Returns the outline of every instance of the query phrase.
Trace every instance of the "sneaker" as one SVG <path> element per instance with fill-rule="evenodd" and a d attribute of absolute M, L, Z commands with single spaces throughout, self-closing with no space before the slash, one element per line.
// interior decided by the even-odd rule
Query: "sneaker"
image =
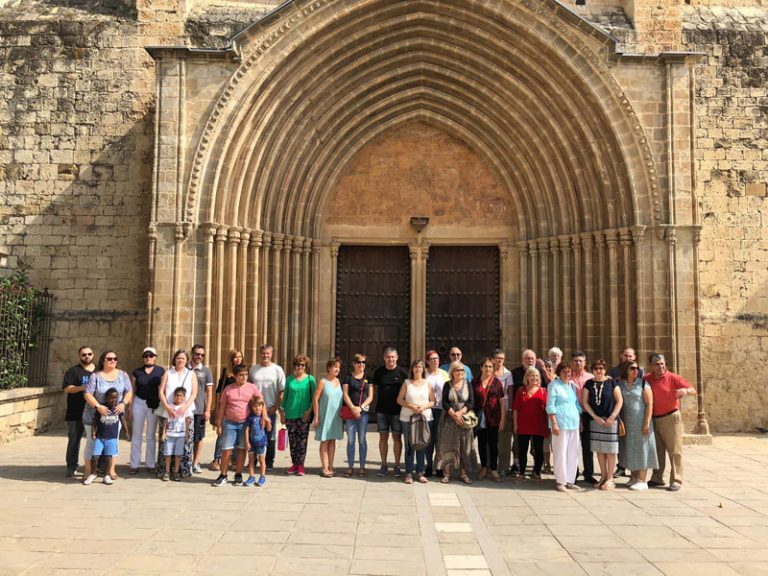
<path fill-rule="evenodd" d="M 647 482 L 647 483 L 649 487 L 662 487 L 666 485 L 664 484 L 666 483 L 657 481 L 651 480 Z"/>
<path fill-rule="evenodd" d="M 286 473 L 289 475 L 293 475 L 297 474 L 298 470 L 298 466 L 297 465 L 293 465 L 287 469 Z"/>
<path fill-rule="evenodd" d="M 228 479 L 226 475 L 219 475 L 219 476 L 212 484 L 213 487 L 219 487 L 224 485 L 228 483 Z"/>
<path fill-rule="evenodd" d="M 171 477 L 170 474 L 166 473 L 162 475 L 161 480 L 165 482 L 170 481 Z"/>
<path fill-rule="evenodd" d="M 630 490 L 637 491 L 641 491 L 648 490 L 648 486 L 647 482 L 636 481 L 635 483 L 630 486 L 629 487 Z"/>
<path fill-rule="evenodd" d="M 249 476 L 247 480 L 245 481 L 243 485 L 247 487 L 253 486 L 256 482 L 256 478 L 253 476 Z"/>
<path fill-rule="evenodd" d="M 198 474 L 202 473 L 202 468 L 199 463 L 195 464 L 194 464 L 192 468 L 193 473 Z"/>
<path fill-rule="evenodd" d="M 507 475 L 514 477 L 519 477 L 519 469 L 518 465 L 514 464 L 507 470 Z"/>
<path fill-rule="evenodd" d="M 431 466 L 427 466 L 424 475 L 425 477 L 429 478 L 433 477 L 433 467 Z"/>
<path fill-rule="evenodd" d="M 305 470 L 303 465 L 298 465 L 297 468 L 296 475 L 299 476 L 304 476 L 305 474 Z"/>
<path fill-rule="evenodd" d="M 394 477 L 400 477 L 402 476 L 402 472 L 399 466 L 395 466 L 394 471 Z"/>
<path fill-rule="evenodd" d="M 140 470 L 140 468 L 130 468 L 129 473 L 131 475 L 137 475 Z"/>
<path fill-rule="evenodd" d="M 183 478 L 182 474 L 181 473 L 177 473 L 173 476 L 172 480 L 175 482 L 181 482 Z"/>
<path fill-rule="evenodd" d="M 381 477 L 385 477 L 387 475 L 388 469 L 386 465 L 385 464 L 381 466 L 377 474 L 377 476 Z"/>
<path fill-rule="evenodd" d="M 633 478 L 632 478 L 624 485 L 628 488 L 633 488 L 631 487 L 637 484 L 640 483 L 639 479 Z M 647 484 L 646 487 L 647 489 Z"/>
<path fill-rule="evenodd" d="M 85 485 L 89 485 L 93 483 L 97 478 L 97 474 L 90 474 L 83 480 L 83 484 Z"/>
<path fill-rule="evenodd" d="M 617 467 L 616 471 L 614 472 L 613 477 L 614 479 L 619 478 L 620 478 L 624 475 L 625 469 L 621 467 Z"/>
<path fill-rule="evenodd" d="M 676 492 L 680 490 L 681 486 L 680 484 L 676 483 L 672 483 L 665 489 L 668 491 L 672 492 Z"/>
<path fill-rule="evenodd" d="M 233 486 L 241 486 L 243 483 L 242 475 L 241 473 L 237 473 L 234 475 Z"/>
<path fill-rule="evenodd" d="M 588 483 L 593 485 L 600 484 L 600 480 L 597 479 L 592 476 L 588 476 L 590 477 L 584 477 L 584 481 Z"/>
<path fill-rule="evenodd" d="M 537 480 L 541 480 L 541 474 L 533 473 L 530 476 L 531 479 Z"/>
<path fill-rule="evenodd" d="M 107 485 L 112 485 L 114 482 L 113 478 L 108 474 L 105 474 L 104 478 L 103 476 L 103 483 Z"/>
<path fill-rule="evenodd" d="M 70 478 L 75 476 L 75 470 L 69 469 L 68 469 L 66 473 L 66 477 Z"/>
<path fill-rule="evenodd" d="M 260 487 L 264 486 L 265 482 L 266 484 L 266 480 L 265 476 L 260 476 L 257 482 L 257 485 Z"/>
<path fill-rule="evenodd" d="M 560 492 L 566 492 L 567 490 L 566 485 L 562 484 L 556 484 L 556 490 Z"/>

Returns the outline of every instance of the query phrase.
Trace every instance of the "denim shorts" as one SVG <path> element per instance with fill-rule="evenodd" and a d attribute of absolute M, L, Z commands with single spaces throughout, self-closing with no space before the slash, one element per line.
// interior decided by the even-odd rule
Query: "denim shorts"
<path fill-rule="evenodd" d="M 168 436 L 164 443 L 164 456 L 183 456 L 186 440 L 184 436 L 176 437 L 172 437 Z"/>
<path fill-rule="evenodd" d="M 258 448 L 253 444 L 251 444 L 251 448 L 250 453 L 253 453 L 257 456 L 265 456 L 267 451 L 267 445 L 263 446 L 262 448 Z"/>
<path fill-rule="evenodd" d="M 239 449 L 245 449 L 246 447 L 245 437 L 246 427 L 245 422 L 235 422 L 225 419 L 224 418 L 222 425 L 222 442 L 221 446 L 222 450 L 230 450 L 236 447 Z"/>
<path fill-rule="evenodd" d="M 94 438 L 92 457 L 102 456 L 114 456 L 118 455 L 118 439 L 115 438 L 111 439 L 102 439 Z"/>
<path fill-rule="evenodd" d="M 392 415 L 377 413 L 377 429 L 379 433 L 387 433 L 391 431 L 394 434 L 402 434 L 402 429 L 401 422 L 399 418 L 399 414 Z"/>

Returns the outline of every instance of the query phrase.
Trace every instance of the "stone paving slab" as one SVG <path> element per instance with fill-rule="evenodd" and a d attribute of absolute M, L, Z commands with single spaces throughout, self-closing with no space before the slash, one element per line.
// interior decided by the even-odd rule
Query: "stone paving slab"
<path fill-rule="evenodd" d="M 716 437 L 713 445 L 685 447 L 686 484 L 676 495 L 659 489 L 635 494 L 620 486 L 613 492 L 557 493 L 551 480 L 489 482 L 407 485 L 394 478 L 320 478 L 317 445 L 310 439 L 307 477 L 286 477 L 287 454 L 279 453 L 276 469 L 264 488 L 210 487 L 216 473 L 207 472 L 181 483 L 163 483 L 148 474 L 127 476 L 128 443 L 121 441 L 118 471 L 121 476 L 112 487 L 97 483 L 88 487 L 63 476 L 64 433 L 56 432 L 0 446 L 0 576 L 58 575 L 225 574 L 241 571 L 256 575 L 486 576 L 529 575 L 736 576 L 768 575 L 768 488 L 765 484 L 765 464 L 768 460 L 768 438 L 736 435 Z M 379 463 L 374 453 L 368 469 L 374 473 Z M 369 432 L 369 446 L 375 449 L 376 435 Z M 344 460 L 337 460 L 336 470 L 344 470 Z M 212 442 L 205 449 L 209 459 Z"/>

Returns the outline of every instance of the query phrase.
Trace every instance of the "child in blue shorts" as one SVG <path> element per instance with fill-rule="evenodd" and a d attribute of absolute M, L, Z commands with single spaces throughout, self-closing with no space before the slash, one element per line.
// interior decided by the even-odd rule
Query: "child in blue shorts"
<path fill-rule="evenodd" d="M 272 428 L 271 420 L 266 414 L 263 397 L 259 396 L 252 399 L 250 403 L 251 414 L 247 418 L 245 423 L 246 427 L 246 448 L 249 455 L 249 477 L 243 485 L 250 486 L 257 484 L 262 487 L 266 481 L 266 453 L 268 442 L 268 436 Z M 254 474 L 254 466 L 256 457 L 258 458 L 260 469 L 260 476 L 257 482 Z"/>
<path fill-rule="evenodd" d="M 181 481 L 180 465 L 188 435 L 191 429 L 191 417 L 186 414 L 177 414 L 178 411 L 182 409 L 186 399 L 186 391 L 184 387 L 179 387 L 174 390 L 173 405 L 177 409 L 172 417 L 166 418 L 162 436 L 165 460 L 165 472 L 162 477 L 162 481 L 168 481 L 172 479 L 175 481 Z M 171 462 L 175 455 L 174 470 L 173 476 L 171 476 Z"/>
<path fill-rule="evenodd" d="M 98 461 L 102 457 L 106 470 L 111 470 L 113 457 L 118 455 L 118 441 L 120 426 L 120 415 L 114 411 L 118 403 L 118 392 L 115 388 L 111 388 L 106 391 L 103 402 L 110 412 L 106 415 L 101 415 L 98 411 L 94 412 L 92 427 L 92 436 L 94 443 L 91 461 L 91 470 L 95 472 Z M 114 480 L 109 473 L 104 473 L 103 483 L 109 485 L 113 484 Z M 96 478 L 96 474 L 92 473 L 82 483 L 89 486 Z"/>

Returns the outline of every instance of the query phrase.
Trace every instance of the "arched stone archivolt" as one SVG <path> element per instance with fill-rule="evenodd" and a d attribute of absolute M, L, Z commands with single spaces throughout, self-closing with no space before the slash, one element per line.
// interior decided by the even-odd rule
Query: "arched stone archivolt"
<path fill-rule="evenodd" d="M 645 230 L 656 225 L 667 209 L 659 198 L 652 157 L 632 107 L 606 65 L 613 43 L 553 2 L 414 1 L 394 3 L 382 0 L 351 2 L 324 0 L 302 5 L 288 4 L 273 17 L 235 38 L 242 61 L 214 105 L 190 162 L 190 174 L 182 201 L 184 220 L 198 228 L 185 250 L 198 273 L 189 288 L 194 296 L 187 325 L 221 354 L 242 343 L 251 359 L 259 342 L 270 339 L 283 351 L 329 352 L 332 339 L 333 255 L 339 242 L 365 241 L 364 231 L 340 237 L 326 224 L 329 207 L 340 178 L 366 147 L 401 127 L 421 122 L 461 141 L 479 158 L 498 183 L 513 214 L 508 227 L 485 236 L 475 231 L 461 241 L 499 244 L 505 264 L 505 345 L 544 348 L 557 337 L 562 347 L 583 347 L 592 353 L 607 353 L 630 341 L 646 347 L 667 337 L 668 314 L 653 301 L 650 261 L 666 257 L 655 239 L 649 240 Z M 390 239 L 390 243 L 416 243 L 426 240 L 406 233 Z M 668 281 L 662 266 L 656 277 Z"/>

